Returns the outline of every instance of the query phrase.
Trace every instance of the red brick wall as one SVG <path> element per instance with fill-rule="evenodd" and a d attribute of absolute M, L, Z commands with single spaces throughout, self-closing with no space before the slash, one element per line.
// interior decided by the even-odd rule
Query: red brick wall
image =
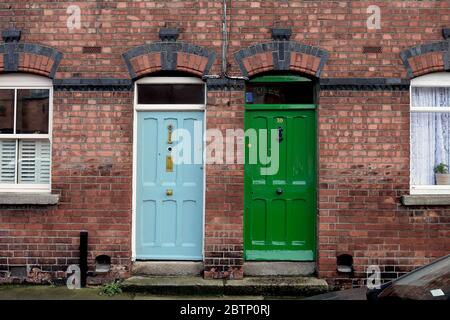
<path fill-rule="evenodd" d="M 53 125 L 53 188 L 61 193 L 61 203 L 58 207 L 62 212 L 60 219 L 54 223 L 70 223 L 69 229 L 79 230 L 84 229 L 89 231 L 89 243 L 93 246 L 89 249 L 92 258 L 100 254 L 108 254 L 112 256 L 112 264 L 127 265 L 129 260 L 131 225 L 130 221 L 132 169 L 132 94 L 128 92 L 57 92 L 55 95 Z"/>
<path fill-rule="evenodd" d="M 368 264 L 381 264 L 388 278 L 449 252 L 449 207 L 435 207 L 407 209 L 399 204 L 399 197 L 408 192 L 409 159 L 408 152 L 408 92 L 370 92 L 324 91 L 320 97 L 319 122 L 319 275 L 331 279 L 351 280 L 336 274 L 336 254 L 347 253 L 354 255 L 357 280 Z M 66 264 L 77 262 L 79 229 L 89 230 L 90 266 L 98 253 L 111 255 L 113 264 L 129 267 L 131 254 L 132 92 L 55 92 L 54 110 L 53 181 L 55 192 L 62 192 L 61 203 L 55 207 L 0 207 L 0 264 L 37 264 L 48 270 L 63 270 Z M 406 71 L 400 58 L 400 52 L 412 46 L 442 39 L 441 28 L 450 26 L 450 2 L 442 1 L 256 1 L 232 1 L 229 10 L 229 65 L 231 74 L 239 75 L 240 71 L 232 58 L 232 53 L 254 44 L 271 41 L 270 30 L 273 26 L 292 26 L 292 40 L 327 50 L 331 54 L 320 77 L 407 77 Z M 161 27 L 180 27 L 180 40 L 213 50 L 220 58 L 221 46 L 221 1 L 81 1 L 77 2 L 55 1 L 7 1 L 0 3 L 0 29 L 10 28 L 10 21 L 22 31 L 22 42 L 37 43 L 57 49 L 64 54 L 55 78 L 130 78 L 121 55 L 131 48 L 159 40 L 158 32 Z M 242 276 L 243 166 L 207 165 L 205 273 L 207 277 Z M 243 125 L 243 91 L 227 92 L 209 92 L 207 127 L 225 129 Z M 367 6 L 376 4 L 381 7 L 381 30 L 366 30 Z M 66 26 L 67 8 L 71 3 L 81 7 L 81 29 L 69 31 Z M 363 46 L 382 46 L 382 53 L 363 54 Z M 83 46 L 101 46 L 100 54 L 83 54 Z M 219 58 L 209 73 L 217 74 L 221 68 Z M 150 71 L 156 60 L 146 66 Z M 47 67 L 42 60 L 38 68 Z"/>
<path fill-rule="evenodd" d="M 131 191 L 132 169 L 132 94 L 128 92 L 121 93 L 103 92 L 54 92 L 53 128 L 52 187 L 54 193 L 61 193 L 60 203 L 55 207 L 14 206 L 0 207 L 0 270 L 4 270 L 6 265 L 22 265 L 39 266 L 44 271 L 65 271 L 68 264 L 78 264 L 79 248 L 79 232 L 86 229 L 89 233 L 88 263 L 92 267 L 96 256 L 104 254 L 111 256 L 113 266 L 128 266 L 130 262 L 131 240 Z"/>
<path fill-rule="evenodd" d="M 243 274 L 242 266 L 243 262 L 243 210 L 244 178 L 243 165 L 237 162 L 233 165 L 227 164 L 208 164 L 206 172 L 206 208 L 205 231 L 205 278 L 227 277 L 232 278 L 242 278 Z M 229 92 L 217 91 L 208 93 L 207 129 L 219 129 L 225 138 L 227 129 L 244 128 L 244 122 L 243 91 Z M 224 162 L 226 154 L 224 152 Z"/>
<path fill-rule="evenodd" d="M 406 77 L 406 71 L 402 68 L 399 51 L 414 45 L 436 40 L 442 40 L 441 28 L 450 25 L 450 3 L 446 1 L 269 1 L 253 1 L 233 0 L 228 10 L 230 31 L 229 54 L 256 43 L 270 41 L 270 29 L 275 25 L 292 26 L 292 40 L 319 47 L 330 52 L 330 59 L 324 70 L 323 77 Z M 108 2 L 82 1 L 76 2 L 56 1 L 52 2 L 44 1 L 27 2 L 5 0 L 1 5 L 2 15 L 9 18 L 0 20 L 0 29 L 10 27 L 9 20 L 14 22 L 16 27 L 23 30 L 22 41 L 38 43 L 62 50 L 64 57 L 57 74 L 56 78 L 74 77 L 129 77 L 121 56 L 127 49 L 149 42 L 159 41 L 158 32 L 161 27 L 168 26 L 180 27 L 181 32 L 179 40 L 214 49 L 219 55 L 221 42 L 221 0 L 209 1 L 112 1 Z M 81 7 L 81 29 L 68 31 L 66 24 L 67 7 L 73 3 Z M 369 5 L 378 5 L 381 9 L 381 30 L 368 30 L 366 24 L 367 16 L 366 10 Z M 383 47 L 383 54 L 362 54 L 363 46 L 379 46 Z M 102 46 L 102 54 L 82 54 L 82 46 Z M 220 64 L 218 60 L 212 72 L 218 72 Z M 233 72 L 239 71 L 231 60 Z"/>
<path fill-rule="evenodd" d="M 319 235 L 318 255 L 319 275 L 337 284 L 362 284 L 368 265 L 379 265 L 384 279 L 395 278 L 414 267 L 418 267 L 450 252 L 450 210 L 449 206 L 439 207 L 416 207 L 408 208 L 400 204 L 400 196 L 409 193 L 409 92 L 380 92 L 322 91 L 320 95 L 319 122 L 319 202 Z M 355 274 L 351 276 L 336 273 L 336 257 L 341 254 L 350 254 L 354 258 Z"/>

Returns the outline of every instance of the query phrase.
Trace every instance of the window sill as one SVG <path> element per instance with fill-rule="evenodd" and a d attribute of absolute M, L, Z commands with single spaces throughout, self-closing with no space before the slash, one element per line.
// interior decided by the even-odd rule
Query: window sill
<path fill-rule="evenodd" d="M 56 205 L 59 201 L 59 194 L 41 193 L 15 193 L 5 192 L 0 194 L 0 205 Z"/>
<path fill-rule="evenodd" d="M 436 205 L 450 205 L 450 195 L 435 195 L 427 194 L 425 195 L 406 195 L 402 196 L 401 200 L 403 205 L 408 206 L 413 206 Z"/>

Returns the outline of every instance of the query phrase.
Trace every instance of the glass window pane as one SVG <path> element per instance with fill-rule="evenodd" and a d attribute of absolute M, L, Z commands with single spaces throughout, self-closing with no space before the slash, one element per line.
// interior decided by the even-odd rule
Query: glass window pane
<path fill-rule="evenodd" d="M 16 140 L 0 140 L 0 183 L 15 183 L 16 163 Z"/>
<path fill-rule="evenodd" d="M 50 184 L 50 161 L 51 153 L 50 142 L 47 140 L 19 140 L 19 160 L 18 183 L 45 184 Z"/>
<path fill-rule="evenodd" d="M 202 84 L 138 84 L 138 104 L 205 104 L 205 86 Z"/>
<path fill-rule="evenodd" d="M 433 169 L 438 164 L 443 163 L 450 166 L 450 113 L 439 113 L 411 112 L 411 181 L 412 185 L 435 185 L 435 177 Z"/>
<path fill-rule="evenodd" d="M 48 134 L 49 114 L 49 89 L 17 89 L 17 112 L 16 133 L 44 134 Z"/>
<path fill-rule="evenodd" d="M 9 134 L 13 133 L 14 123 L 14 89 L 1 89 L 0 92 L 0 134 Z"/>
<path fill-rule="evenodd" d="M 450 87 L 412 87 L 411 98 L 412 98 L 411 103 L 411 107 L 450 107 Z"/>
<path fill-rule="evenodd" d="M 314 85 L 312 81 L 306 81 L 304 82 L 290 82 L 268 83 L 248 83 L 246 86 L 246 103 L 249 104 L 314 104 Z"/>

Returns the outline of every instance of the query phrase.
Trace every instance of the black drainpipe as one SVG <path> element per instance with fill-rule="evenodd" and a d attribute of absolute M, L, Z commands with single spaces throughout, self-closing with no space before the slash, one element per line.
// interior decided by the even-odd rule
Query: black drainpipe
<path fill-rule="evenodd" d="M 79 261 L 80 267 L 80 278 L 81 276 L 80 283 L 81 287 L 86 287 L 86 282 L 88 267 L 87 262 L 88 240 L 88 232 L 86 231 L 82 231 L 81 230 L 80 235 Z"/>

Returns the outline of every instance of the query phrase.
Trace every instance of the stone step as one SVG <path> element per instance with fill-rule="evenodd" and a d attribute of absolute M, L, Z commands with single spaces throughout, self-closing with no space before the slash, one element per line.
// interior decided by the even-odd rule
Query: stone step
<path fill-rule="evenodd" d="M 125 280 L 122 284 L 123 291 L 128 292 L 165 295 L 238 295 L 286 296 L 309 296 L 326 292 L 328 291 L 328 286 L 325 280 L 320 279 L 313 277 L 247 277 L 242 280 L 206 280 L 200 277 L 196 276 L 166 277 L 160 276 L 153 277 L 147 276 L 134 276 Z"/>
<path fill-rule="evenodd" d="M 200 276 L 203 269 L 203 262 L 185 261 L 134 261 L 132 265 L 131 271 L 132 275 L 141 276 Z"/>
<path fill-rule="evenodd" d="M 135 276 L 200 276 L 203 269 L 203 262 L 197 261 L 136 261 L 132 263 L 131 273 Z M 315 272 L 315 262 L 278 262 L 258 261 L 244 262 L 244 276 L 312 276 Z"/>
<path fill-rule="evenodd" d="M 244 263 L 243 269 L 244 271 L 244 276 L 310 276 L 314 275 L 315 271 L 315 262 L 294 262 L 288 261 L 284 262 L 264 261 L 248 261 Z"/>

